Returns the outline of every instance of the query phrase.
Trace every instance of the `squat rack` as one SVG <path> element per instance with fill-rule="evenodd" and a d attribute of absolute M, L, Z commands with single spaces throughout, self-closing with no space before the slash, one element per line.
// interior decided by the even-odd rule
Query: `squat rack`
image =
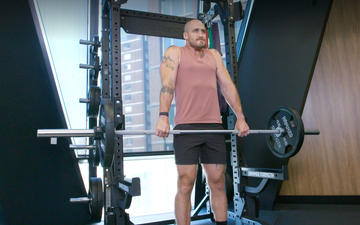
<path fill-rule="evenodd" d="M 111 118 L 117 131 L 125 128 L 125 116 L 123 112 L 121 69 L 121 46 L 120 29 L 123 28 L 127 33 L 147 35 L 182 39 L 183 27 L 190 18 L 180 17 L 125 9 L 120 8 L 128 0 L 102 0 L 101 18 L 102 30 L 102 38 L 101 43 L 94 34 L 94 41 L 82 44 L 93 45 L 90 52 L 91 56 L 89 61 L 90 65 L 81 65 L 82 68 L 89 69 L 89 85 L 96 85 L 99 71 L 101 74 L 101 101 L 111 104 Z M 133 224 L 125 210 L 130 208 L 132 197 L 140 195 L 140 178 L 125 179 L 123 161 L 123 136 L 114 133 L 114 155 L 102 155 L 100 146 L 100 153 L 94 153 L 90 150 L 89 163 L 89 177 L 96 175 L 92 161 L 98 156 L 103 161 L 112 163 L 104 165 L 104 177 L 103 181 L 104 191 L 105 224 L 114 225 Z M 259 169 L 246 168 L 241 146 L 241 141 L 236 134 L 231 134 L 229 141 L 231 146 L 230 151 L 231 167 L 234 197 L 234 212 L 228 211 L 228 218 L 235 220 L 236 224 L 250 223 L 255 224 L 268 224 L 257 219 L 259 204 L 257 198 L 248 198 L 245 204 L 245 192 L 258 193 L 263 189 L 268 179 L 288 179 L 287 166 L 279 170 Z M 198 14 L 198 19 L 202 20 L 207 27 L 218 14 L 224 27 L 226 66 L 236 87 L 238 87 L 236 43 L 234 23 L 244 18 L 244 12 L 241 2 L 234 3 L 233 0 L 198 0 L 198 6 L 202 3 L 203 9 Z M 209 199 L 207 189 L 201 201 L 197 200 L 198 206 L 192 216 L 192 220 L 212 218 L 211 208 L 207 207 L 209 215 L 198 215 L 199 211 Z M 235 116 L 230 108 L 225 117 L 228 129 L 233 129 L 235 124 Z M 247 187 L 247 177 L 255 177 L 264 179 L 257 188 Z M 97 118 L 89 118 L 89 128 L 96 126 Z M 150 224 L 164 224 L 173 223 L 174 219 L 167 221 L 158 221 Z M 101 63 L 96 50 L 100 45 L 102 54 Z M 91 138 L 89 145 L 95 141 Z M 201 179 L 201 175 L 197 178 Z"/>

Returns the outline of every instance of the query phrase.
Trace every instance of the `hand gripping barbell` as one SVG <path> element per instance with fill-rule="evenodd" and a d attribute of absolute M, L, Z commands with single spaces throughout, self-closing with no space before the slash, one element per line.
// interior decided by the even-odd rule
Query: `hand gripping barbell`
<path fill-rule="evenodd" d="M 284 106 L 280 106 L 273 110 L 267 122 L 267 130 L 250 130 L 250 134 L 266 134 L 266 138 L 268 146 L 273 153 L 275 155 L 280 158 L 288 158 L 296 155 L 301 148 L 304 139 L 304 135 L 316 135 L 320 134 L 320 131 L 316 129 L 304 130 L 304 126 L 300 115 L 293 109 Z M 99 127 L 94 127 L 94 129 L 53 129 L 51 130 L 39 129 L 37 133 L 37 137 L 93 137 L 98 140 L 97 142 L 101 163 L 104 168 L 110 167 L 112 163 L 114 150 L 114 140 L 117 135 L 155 135 L 155 130 L 115 130 L 115 125 L 112 105 L 111 101 L 103 101 L 100 108 L 100 112 Z M 198 134 L 203 133 L 234 134 L 238 134 L 239 130 L 171 130 L 169 134 Z"/>

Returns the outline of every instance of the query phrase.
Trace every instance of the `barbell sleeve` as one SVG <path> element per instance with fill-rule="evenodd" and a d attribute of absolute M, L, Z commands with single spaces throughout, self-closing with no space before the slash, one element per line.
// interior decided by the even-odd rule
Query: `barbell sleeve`
<path fill-rule="evenodd" d="M 307 135 L 319 135 L 320 134 L 320 130 L 316 129 L 305 129 L 304 134 Z"/>
<path fill-rule="evenodd" d="M 93 145 L 76 145 L 70 144 L 69 147 L 71 149 L 95 149 L 95 146 Z"/>
<path fill-rule="evenodd" d="M 39 129 L 37 132 L 37 137 L 90 137 L 94 136 L 94 130 L 88 129 Z"/>
<path fill-rule="evenodd" d="M 91 201 L 92 201 L 92 199 L 88 197 L 80 197 L 76 198 L 70 198 L 70 203 L 87 203 Z"/>

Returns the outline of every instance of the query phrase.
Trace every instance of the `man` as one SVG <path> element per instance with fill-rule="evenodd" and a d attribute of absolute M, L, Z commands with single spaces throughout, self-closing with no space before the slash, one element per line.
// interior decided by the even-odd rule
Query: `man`
<path fill-rule="evenodd" d="M 160 95 L 160 114 L 156 129 L 156 135 L 160 137 L 168 137 L 170 129 L 168 115 L 174 93 L 176 102 L 175 129 L 182 130 L 209 130 L 222 129 L 222 123 L 217 94 L 217 80 L 219 81 L 223 95 L 238 118 L 234 128 L 240 131 L 238 135 L 243 137 L 249 134 L 249 128 L 245 120 L 241 105 L 239 96 L 227 70 L 223 63 L 221 55 L 214 49 L 206 49 L 206 30 L 202 22 L 198 20 L 191 20 L 185 24 L 183 36 L 186 41 L 185 47 L 170 46 L 165 52 L 160 68 L 160 73 L 162 84 Z M 182 134 L 174 136 L 174 144 L 175 158 L 178 174 L 178 188 L 175 200 L 175 215 L 177 224 L 182 225 L 190 224 L 191 203 L 190 198 L 197 172 L 197 166 L 199 162 L 202 164 L 210 190 L 211 206 L 215 216 L 216 224 L 227 224 L 227 202 L 224 187 L 224 175 L 226 167 L 226 149 L 224 135 L 220 134 Z"/>

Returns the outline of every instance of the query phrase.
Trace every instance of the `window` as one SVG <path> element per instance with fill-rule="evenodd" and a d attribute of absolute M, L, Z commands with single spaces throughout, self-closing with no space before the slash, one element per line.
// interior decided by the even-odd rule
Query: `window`
<path fill-rule="evenodd" d="M 178 0 L 163 0 L 161 3 L 162 9 L 162 13 L 165 14 L 177 16 L 191 16 L 193 13 L 193 9 L 194 3 L 193 5 L 193 0 L 182 0 L 184 1 Z"/>
<path fill-rule="evenodd" d="M 130 70 L 131 68 L 131 64 L 125 64 L 124 67 L 125 70 Z"/>
<path fill-rule="evenodd" d="M 132 138 L 129 138 L 125 139 L 126 146 L 132 145 L 133 143 Z"/>
<path fill-rule="evenodd" d="M 131 79 L 131 74 L 126 74 L 122 75 L 124 76 L 124 81 L 130 81 Z"/>
<path fill-rule="evenodd" d="M 124 96 L 124 100 L 127 102 L 131 101 L 131 95 L 129 94 Z"/>
<path fill-rule="evenodd" d="M 130 116 L 125 116 L 125 122 L 127 123 L 131 123 L 132 121 L 132 117 Z"/>
<path fill-rule="evenodd" d="M 124 50 L 129 50 L 130 48 L 130 43 L 125 43 L 124 46 Z"/>
<path fill-rule="evenodd" d="M 130 91 L 131 89 L 131 84 L 125 84 L 124 87 L 125 92 L 126 91 Z"/>
<path fill-rule="evenodd" d="M 132 112 L 132 106 L 125 106 L 125 113 L 128 113 Z"/>
<path fill-rule="evenodd" d="M 125 54 L 124 55 L 124 60 L 128 60 L 131 59 L 131 54 L 129 53 Z"/>

